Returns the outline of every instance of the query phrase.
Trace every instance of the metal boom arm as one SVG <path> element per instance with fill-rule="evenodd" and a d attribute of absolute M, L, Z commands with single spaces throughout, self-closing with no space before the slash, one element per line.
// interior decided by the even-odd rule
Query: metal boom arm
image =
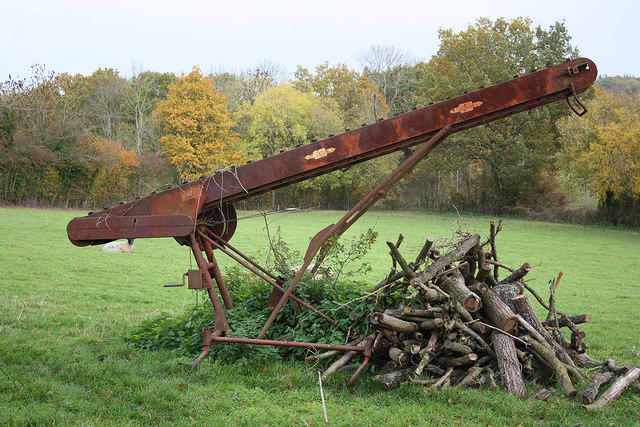
<path fill-rule="evenodd" d="M 195 181 L 72 220 L 67 227 L 69 239 L 77 246 L 95 245 L 122 238 L 169 237 L 186 238 L 198 222 L 217 223 L 216 234 L 228 241 L 236 228 L 234 202 L 415 145 L 427 141 L 446 125 L 450 125 L 453 133 L 565 98 L 573 110 L 578 112 L 569 100 L 588 88 L 597 76 L 596 66 L 590 59 L 580 58 L 559 65 L 534 72 L 347 132 L 260 160 L 219 172 Z"/>

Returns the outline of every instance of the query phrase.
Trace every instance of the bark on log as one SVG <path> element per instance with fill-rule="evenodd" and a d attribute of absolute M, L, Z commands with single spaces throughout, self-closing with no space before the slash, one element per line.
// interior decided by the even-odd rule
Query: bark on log
<path fill-rule="evenodd" d="M 472 349 L 468 346 L 460 343 L 448 340 L 447 339 L 444 343 L 444 347 L 448 350 L 452 351 L 456 353 L 465 354 L 472 353 Z"/>
<path fill-rule="evenodd" d="M 608 405 L 611 401 L 615 400 L 634 382 L 640 379 L 640 367 L 633 367 L 623 376 L 618 378 L 609 389 L 605 391 L 601 397 L 592 404 L 584 406 L 585 409 L 590 411 L 593 410 L 600 409 Z"/>
<path fill-rule="evenodd" d="M 493 325 L 506 332 L 512 332 L 517 325 L 518 321 L 511 309 L 494 293 L 490 290 L 485 294 L 481 295 L 483 306 L 481 311 L 493 324 Z"/>
<path fill-rule="evenodd" d="M 565 365 L 546 347 L 535 340 L 528 336 L 522 337 L 529 345 L 529 347 L 533 352 L 536 355 L 554 372 L 558 381 L 567 395 L 570 397 L 574 397 L 577 393 L 570 379 Z"/>
<path fill-rule="evenodd" d="M 483 371 L 483 368 L 478 366 L 472 366 L 468 371 L 464 378 L 456 385 L 456 387 L 471 386 L 472 381 L 474 384 L 476 379 Z"/>
<path fill-rule="evenodd" d="M 410 373 L 410 369 L 403 369 L 391 372 L 377 375 L 371 378 L 374 380 L 381 382 L 384 389 L 389 390 L 401 384 L 407 380 Z"/>
<path fill-rule="evenodd" d="M 453 263 L 462 259 L 466 254 L 468 252 L 478 244 L 480 237 L 479 235 L 470 235 L 464 239 L 458 247 L 443 256 L 441 256 L 428 266 L 421 275 L 416 278 L 420 283 L 425 284 L 433 278 L 440 270 Z"/>
<path fill-rule="evenodd" d="M 520 280 L 530 271 L 532 267 L 529 263 L 524 263 L 523 265 L 506 277 L 497 283 L 499 284 L 512 283 Z"/>
<path fill-rule="evenodd" d="M 565 316 L 574 324 L 580 324 L 588 322 L 591 320 L 591 315 L 587 313 L 579 315 L 573 316 Z M 564 315 L 558 319 L 559 327 L 568 327 L 568 323 L 564 320 Z M 550 320 L 548 321 L 542 322 L 542 325 L 546 327 L 555 327 L 555 320 Z"/>
<path fill-rule="evenodd" d="M 415 376 L 420 376 L 422 373 L 425 367 L 435 356 L 435 348 L 437 341 L 438 335 L 437 331 L 432 331 L 427 346 L 423 349 L 424 353 L 421 360 L 417 365 L 414 371 Z"/>
<path fill-rule="evenodd" d="M 502 382 L 504 389 L 509 393 L 521 398 L 526 397 L 526 387 L 523 378 L 521 365 L 517 357 L 514 340 L 510 337 L 504 334 L 496 332 L 492 334 L 493 340 L 493 346 L 496 354 Z"/>
<path fill-rule="evenodd" d="M 524 288 L 522 283 L 518 282 L 506 283 L 495 286 L 491 289 L 512 311 L 516 311 L 515 310 L 511 299 L 521 294 Z"/>
<path fill-rule="evenodd" d="M 446 279 L 442 285 L 442 289 L 463 306 L 468 312 L 477 312 L 482 306 L 482 302 L 481 298 L 466 287 L 464 278 L 460 272 L 456 271 L 452 276 Z"/>
<path fill-rule="evenodd" d="M 425 242 L 414 263 L 416 265 L 418 265 L 425 261 L 428 253 L 432 246 L 435 241 L 436 240 L 432 237 L 427 237 Z"/>
<path fill-rule="evenodd" d="M 591 404 L 595 399 L 601 386 L 611 380 L 615 376 L 615 372 L 603 372 L 595 375 L 588 384 L 584 392 L 583 391 L 582 401 L 584 405 Z"/>
<path fill-rule="evenodd" d="M 575 351 L 570 349 L 566 349 L 567 353 L 578 367 L 586 368 L 590 368 L 596 366 L 602 365 L 602 362 L 592 358 L 584 353 L 579 353 Z"/>
<path fill-rule="evenodd" d="M 390 253 L 392 257 L 400 266 L 405 276 L 409 279 L 413 278 L 416 275 L 412 268 L 410 268 L 406 260 L 400 253 L 397 247 L 391 241 L 387 241 L 386 244 L 390 249 Z"/>
<path fill-rule="evenodd" d="M 399 332 L 412 333 L 416 332 L 418 330 L 418 326 L 416 323 L 410 322 L 405 321 L 392 316 L 386 315 L 382 313 L 372 313 L 369 317 L 369 322 L 374 325 L 378 325 L 383 327 L 389 329 L 395 330 Z"/>
<path fill-rule="evenodd" d="M 537 316 L 529 298 L 527 294 L 522 294 L 512 298 L 512 303 L 517 314 L 522 317 L 524 321 L 540 335 L 540 337 L 534 335 L 537 335 L 530 331 L 527 325 L 523 324 L 530 334 L 534 336 L 538 341 L 547 343 L 553 350 L 555 354 L 562 362 L 574 367 L 575 367 L 575 363 L 567 353 L 565 349 L 555 342 L 545 329 Z M 540 339 L 541 336 L 543 340 Z"/>
<path fill-rule="evenodd" d="M 533 400 L 535 399 L 540 400 L 545 402 L 549 400 L 552 396 L 556 394 L 556 391 L 553 389 L 542 389 L 537 392 L 526 399 L 529 400 Z"/>

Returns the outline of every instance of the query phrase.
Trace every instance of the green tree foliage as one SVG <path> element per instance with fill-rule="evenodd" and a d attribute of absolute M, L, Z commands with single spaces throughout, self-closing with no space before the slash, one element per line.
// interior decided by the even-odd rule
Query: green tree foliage
<path fill-rule="evenodd" d="M 364 123 L 371 123 L 387 115 L 387 105 L 376 84 L 365 75 L 350 69 L 345 65 L 330 66 L 328 61 L 316 67 L 314 75 L 306 69 L 299 66 L 295 74 L 294 84 L 297 89 L 304 92 L 310 92 L 322 97 L 333 99 L 338 107 L 338 111 L 345 125 L 352 128 Z"/>
<path fill-rule="evenodd" d="M 238 138 L 232 128 L 235 124 L 232 120 L 225 104 L 226 96 L 216 91 L 211 80 L 203 76 L 198 68 L 194 68 L 188 75 L 183 75 L 169 85 L 169 92 L 166 99 L 157 103 L 155 117 L 162 122 L 162 126 L 165 133 L 158 141 L 165 155 L 178 170 L 182 179 L 193 180 L 204 174 L 214 173 L 218 168 L 236 164 L 244 157 L 237 149 Z"/>
<path fill-rule="evenodd" d="M 594 99 L 588 103 L 589 114 L 577 120 L 573 117 L 568 117 L 560 121 L 559 126 L 562 137 L 563 146 L 559 156 L 559 160 L 567 176 L 574 181 L 585 182 L 591 190 L 598 194 L 601 210 L 608 220 L 614 222 L 623 222 L 635 225 L 640 223 L 640 216 L 637 211 L 640 194 L 640 101 L 623 93 L 615 94 L 614 92 L 598 88 Z"/>
<path fill-rule="evenodd" d="M 553 178 L 552 156 L 558 148 L 552 141 L 557 139 L 554 124 L 558 117 L 568 114 L 566 107 L 555 104 L 466 131 L 462 136 L 449 138 L 423 166 L 416 176 L 420 180 L 434 183 L 436 189 L 432 194 L 449 193 L 438 204 L 456 203 L 459 208 L 493 212 L 498 212 L 508 206 L 549 204 L 561 199 L 556 195 L 545 194 L 552 188 L 543 184 Z M 437 53 L 429 62 L 419 65 L 420 79 L 415 99 L 421 106 L 523 74 L 552 62 L 556 63 L 578 53 L 569 45 L 570 38 L 563 23 L 556 23 L 547 30 L 532 27 L 530 19 L 525 18 L 489 20 L 482 18 L 466 30 L 455 34 L 451 29 L 440 30 L 440 47 Z"/>

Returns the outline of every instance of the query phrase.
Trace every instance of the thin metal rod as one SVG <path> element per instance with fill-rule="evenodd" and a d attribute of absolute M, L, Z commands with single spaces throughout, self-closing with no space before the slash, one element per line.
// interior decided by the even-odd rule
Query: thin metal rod
<path fill-rule="evenodd" d="M 428 155 L 431 150 L 443 139 L 450 133 L 452 129 L 451 125 L 447 124 L 440 130 L 386 178 L 381 182 L 334 225 L 326 228 L 316 235 L 311 241 L 302 266 L 270 315 L 257 338 L 262 338 L 273 323 L 286 301 L 291 295 L 297 284 L 315 256 L 322 246 L 327 242 L 329 238 L 335 234 L 340 235 L 354 223 L 350 219 L 356 220 L 378 200 L 383 196 L 386 190 L 392 186 L 403 177 Z"/>
<path fill-rule="evenodd" d="M 236 256 L 221 245 L 199 231 L 198 230 L 199 235 L 204 239 L 210 243 L 244 267 L 284 294 L 285 290 L 279 284 L 266 277 Z M 290 299 L 302 305 L 331 323 L 335 325 L 335 320 L 294 295 L 292 295 Z"/>
<path fill-rule="evenodd" d="M 214 325 L 216 331 L 225 331 L 229 329 L 229 325 L 220 301 L 208 270 L 206 261 L 202 255 L 202 251 L 197 242 L 193 231 L 189 236 L 191 248 L 198 266 L 203 272 L 205 279 L 209 285 L 208 293 L 214 307 Z"/>
<path fill-rule="evenodd" d="M 277 281 L 278 277 L 273 274 L 260 265 L 248 256 L 243 253 L 236 248 L 231 245 L 226 241 L 208 229 L 206 229 L 206 233 L 211 237 L 216 240 L 220 242 L 223 246 L 228 248 L 235 253 L 252 265 L 257 269 L 258 269 L 273 279 Z"/>
<path fill-rule="evenodd" d="M 235 338 L 223 336 L 212 336 L 210 341 L 218 342 L 235 343 L 259 345 L 281 346 L 286 347 L 311 348 L 319 350 L 329 350 L 348 351 L 365 352 L 367 346 L 360 346 L 340 345 L 317 343 L 296 342 L 259 339 Z"/>
<path fill-rule="evenodd" d="M 226 309 L 233 309 L 233 305 L 225 282 L 212 250 L 210 242 L 205 239 L 200 239 L 203 247 L 204 247 L 211 269 L 224 303 Z"/>

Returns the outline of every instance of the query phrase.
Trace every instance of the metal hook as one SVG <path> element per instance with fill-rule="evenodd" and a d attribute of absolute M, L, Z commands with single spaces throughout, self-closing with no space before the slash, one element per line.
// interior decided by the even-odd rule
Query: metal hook
<path fill-rule="evenodd" d="M 583 116 L 588 110 L 586 106 L 579 100 L 575 91 L 574 83 L 573 80 L 570 84 L 571 93 L 565 98 L 567 102 L 567 103 L 574 113 L 579 116 Z M 570 101 L 570 97 L 574 97 L 573 98 L 578 105 L 582 108 L 582 111 L 580 112 L 572 105 Z"/>

